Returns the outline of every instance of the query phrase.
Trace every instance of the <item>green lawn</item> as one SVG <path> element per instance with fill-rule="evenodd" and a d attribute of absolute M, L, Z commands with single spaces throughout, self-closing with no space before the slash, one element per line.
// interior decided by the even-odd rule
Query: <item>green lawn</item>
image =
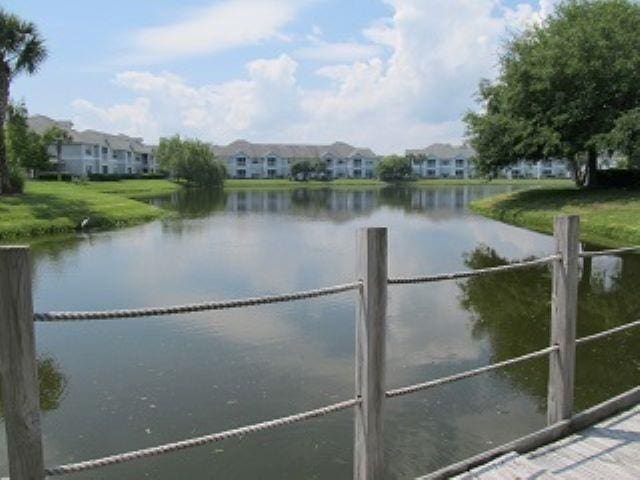
<path fill-rule="evenodd" d="M 478 213 L 508 223 L 551 234 L 554 216 L 561 214 L 576 214 L 581 216 L 581 240 L 607 246 L 640 245 L 640 190 L 630 191 L 614 189 L 585 191 L 574 188 L 558 188 L 554 189 L 535 189 L 481 199 L 473 202 L 470 207 Z"/>
<path fill-rule="evenodd" d="M 33 236 L 73 231 L 83 219 L 89 218 L 89 227 L 102 229 L 128 225 L 151 220 L 167 214 L 164 210 L 133 199 L 145 196 L 157 195 L 177 190 L 180 186 L 165 180 L 125 180 L 117 182 L 76 183 L 35 181 L 27 182 L 25 194 L 16 196 L 0 197 L 0 239 L 7 240 L 11 238 Z"/>
<path fill-rule="evenodd" d="M 445 179 L 422 179 L 408 183 L 411 185 L 421 186 L 438 185 L 513 185 L 534 186 L 555 188 L 560 187 L 569 187 L 573 186 L 573 181 L 566 179 L 497 179 L 489 180 L 482 178 L 461 179 L 453 178 Z"/>

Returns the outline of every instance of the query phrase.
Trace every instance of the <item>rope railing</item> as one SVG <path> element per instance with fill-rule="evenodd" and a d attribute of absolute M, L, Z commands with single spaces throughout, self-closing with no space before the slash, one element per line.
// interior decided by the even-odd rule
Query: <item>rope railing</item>
<path fill-rule="evenodd" d="M 292 424 L 326 415 L 351 408 L 361 403 L 361 398 L 355 398 L 316 409 L 251 425 L 224 431 L 217 433 L 167 444 L 80 462 L 45 469 L 45 475 L 50 476 L 57 476 L 85 471 L 123 463 L 135 460 L 164 454 L 204 445 L 228 439 Z"/>
<path fill-rule="evenodd" d="M 345 292 L 359 288 L 363 283 L 359 281 L 350 283 L 317 289 L 284 294 L 210 302 L 197 303 L 166 307 L 155 307 L 135 309 L 99 311 L 56 312 L 34 313 L 34 320 L 39 322 L 87 320 L 118 319 L 151 316 L 159 316 L 228 309 L 261 305 L 288 302 L 331 295 Z"/>
<path fill-rule="evenodd" d="M 498 273 L 512 270 L 516 270 L 534 266 L 547 264 L 559 259 L 561 255 L 552 255 L 542 258 L 481 269 L 466 271 L 413 277 L 397 278 L 391 278 L 387 281 L 390 285 L 411 284 L 436 282 L 450 280 L 473 277 L 486 274 Z"/>
<path fill-rule="evenodd" d="M 581 344 L 596 340 L 602 338 L 624 331 L 637 327 L 640 327 L 640 320 L 632 322 L 600 332 L 590 335 L 576 339 L 576 344 Z"/>
<path fill-rule="evenodd" d="M 630 247 L 625 247 L 621 248 L 604 250 L 600 251 L 583 251 L 579 253 L 579 257 L 586 258 L 604 256 L 613 255 L 618 254 L 631 253 L 638 251 L 640 252 L 640 246 L 634 246 Z"/>
<path fill-rule="evenodd" d="M 492 364 L 452 375 L 409 386 L 391 390 L 386 392 L 386 397 L 391 398 L 413 393 L 441 385 L 476 376 L 488 372 L 500 369 L 512 365 L 536 358 L 545 356 L 555 351 L 559 350 L 559 346 L 555 345 L 540 350 Z"/>

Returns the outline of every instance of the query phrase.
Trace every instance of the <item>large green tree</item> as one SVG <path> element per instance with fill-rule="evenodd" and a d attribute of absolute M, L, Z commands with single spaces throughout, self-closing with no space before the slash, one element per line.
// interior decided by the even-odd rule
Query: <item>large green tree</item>
<path fill-rule="evenodd" d="M 48 147 L 51 143 L 49 135 L 40 135 L 34 131 L 29 129 L 27 119 L 28 115 L 27 110 L 23 103 L 9 104 L 7 119 L 5 125 L 5 133 L 7 160 L 10 166 L 14 168 L 17 166 L 36 172 L 50 169 L 51 164 L 48 152 Z"/>
<path fill-rule="evenodd" d="M 33 74 L 46 57 L 47 53 L 43 40 L 39 33 L 37 28 L 33 23 L 22 20 L 18 16 L 11 14 L 0 8 L 0 132 L 4 132 L 4 124 L 7 114 L 7 109 L 9 104 L 10 86 L 12 80 L 20 73 Z M 4 135 L 0 135 L 0 194 L 13 193 L 16 189 L 9 172 Z"/>
<path fill-rule="evenodd" d="M 399 181 L 411 179 L 412 173 L 411 161 L 408 158 L 396 155 L 391 155 L 383 158 L 378 164 L 376 168 L 376 172 L 379 178 L 384 181 Z"/>
<path fill-rule="evenodd" d="M 576 177 L 583 186 L 597 185 L 597 156 L 604 149 L 625 147 L 629 142 L 611 134 L 618 124 L 618 133 L 627 131 L 618 123 L 640 106 L 640 3 L 629 0 L 566 0 L 558 5 L 553 14 L 541 24 L 528 29 L 508 42 L 500 58 L 499 74 L 495 82 L 482 80 L 478 96 L 483 108 L 480 113 L 468 113 L 465 118 L 471 143 L 477 152 L 477 166 L 482 173 L 491 173 L 520 159 L 538 160 L 550 157 L 567 158 L 576 168 L 584 162 L 584 173 Z"/>
<path fill-rule="evenodd" d="M 218 186 L 222 185 L 226 176 L 226 168 L 222 163 L 216 160 L 210 145 L 195 139 L 182 139 L 178 134 L 171 137 L 161 138 L 156 154 L 157 159 L 161 169 L 175 178 L 184 180 L 189 183 L 200 186 Z"/>

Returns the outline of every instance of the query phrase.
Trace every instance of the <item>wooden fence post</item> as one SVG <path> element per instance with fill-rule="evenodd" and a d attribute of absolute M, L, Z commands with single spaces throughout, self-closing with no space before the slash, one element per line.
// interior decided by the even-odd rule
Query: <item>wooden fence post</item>
<path fill-rule="evenodd" d="M 573 408 L 575 365 L 575 345 L 578 293 L 579 233 L 579 216 L 559 216 L 554 219 L 554 233 L 556 252 L 561 255 L 561 259 L 554 261 L 553 271 L 551 333 L 551 345 L 557 345 L 560 349 L 550 355 L 547 413 L 547 423 L 551 425 L 571 417 Z"/>
<path fill-rule="evenodd" d="M 387 288 L 388 275 L 387 270 L 387 228 L 366 228 L 358 231 L 357 244 L 357 268 L 358 278 L 364 282 L 360 292 L 356 316 L 355 382 L 356 395 L 362 400 L 355 408 L 354 476 L 354 480 L 382 480 L 384 475 L 383 424 L 383 406 L 385 395 L 385 347 Z"/>
<path fill-rule="evenodd" d="M 11 480 L 41 480 L 45 479 L 40 421 L 39 398 L 32 299 L 31 266 L 28 247 L 0 247 L 0 369 L 10 476 Z"/>

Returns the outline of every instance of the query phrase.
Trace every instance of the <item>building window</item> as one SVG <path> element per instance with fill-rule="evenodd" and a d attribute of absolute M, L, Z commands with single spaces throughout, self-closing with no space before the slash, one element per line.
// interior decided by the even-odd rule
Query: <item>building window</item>
<path fill-rule="evenodd" d="M 462 159 L 456 159 L 456 167 L 459 168 L 463 168 L 464 166 L 464 160 Z"/>
<path fill-rule="evenodd" d="M 353 173 L 354 177 L 358 178 L 362 177 L 362 171 L 359 169 L 354 169 Z"/>
<path fill-rule="evenodd" d="M 362 163 L 362 160 L 357 158 L 358 159 L 354 159 L 353 162 L 354 168 L 359 167 L 361 167 Z"/>
<path fill-rule="evenodd" d="M 102 157 L 105 158 L 107 157 L 108 153 L 108 148 L 106 147 L 102 147 L 101 152 L 102 150 Z"/>
<path fill-rule="evenodd" d="M 257 164 L 261 162 L 259 160 L 254 158 L 252 161 L 253 164 Z"/>
<path fill-rule="evenodd" d="M 246 170 L 244 169 L 238 169 L 236 173 L 236 176 L 240 178 L 245 178 L 246 176 Z"/>
<path fill-rule="evenodd" d="M 106 174 L 110 173 L 108 171 L 108 167 L 107 165 L 103 165 L 102 168 L 102 174 Z"/>
<path fill-rule="evenodd" d="M 117 158 L 118 158 L 117 152 L 114 149 L 112 152 L 112 158 L 116 159 Z"/>
<path fill-rule="evenodd" d="M 267 159 L 267 165 L 270 167 L 274 167 L 276 163 L 276 158 L 270 157 L 268 158 Z"/>
<path fill-rule="evenodd" d="M 267 174 L 269 178 L 275 178 L 276 176 L 276 170 L 274 169 L 268 169 Z"/>
<path fill-rule="evenodd" d="M 338 164 L 341 165 L 345 164 L 344 163 L 344 160 L 338 160 Z"/>
<path fill-rule="evenodd" d="M 85 149 L 85 155 L 90 156 L 92 156 L 92 147 L 90 146 L 86 146 Z"/>
<path fill-rule="evenodd" d="M 434 177 L 436 176 L 436 172 L 435 169 L 428 169 L 427 172 L 427 176 L 430 177 Z"/>
<path fill-rule="evenodd" d="M 435 168 L 436 164 L 436 160 L 434 159 L 428 159 L 427 162 L 427 167 L 430 168 Z"/>
<path fill-rule="evenodd" d="M 237 165 L 240 166 L 245 166 L 246 164 L 246 158 L 244 157 L 238 157 L 236 160 Z"/>
<path fill-rule="evenodd" d="M 93 167 L 91 165 L 87 165 L 86 168 L 86 172 L 89 176 L 90 175 L 93 173 Z"/>
<path fill-rule="evenodd" d="M 455 175 L 459 178 L 463 178 L 464 176 L 464 170 L 456 170 Z"/>
<path fill-rule="evenodd" d="M 448 167 L 450 165 L 450 161 L 448 160 L 441 160 L 441 166 L 446 167 Z"/>
<path fill-rule="evenodd" d="M 132 168 L 130 167 L 127 168 L 127 173 L 130 174 L 132 174 Z"/>

